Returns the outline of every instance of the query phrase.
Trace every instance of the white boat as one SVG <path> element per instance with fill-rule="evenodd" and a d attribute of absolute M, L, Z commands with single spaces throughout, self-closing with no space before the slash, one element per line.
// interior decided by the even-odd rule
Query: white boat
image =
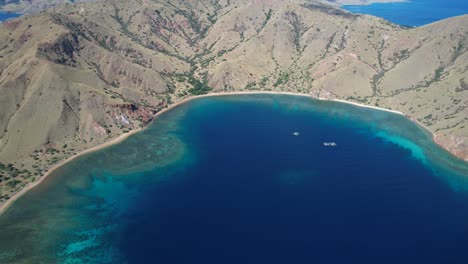
<path fill-rule="evenodd" d="M 298 132 L 291 133 L 295 136 L 299 136 L 301 134 L 299 132 Z"/>
<path fill-rule="evenodd" d="M 329 147 L 333 147 L 337 146 L 336 142 L 323 142 L 323 145 Z"/>

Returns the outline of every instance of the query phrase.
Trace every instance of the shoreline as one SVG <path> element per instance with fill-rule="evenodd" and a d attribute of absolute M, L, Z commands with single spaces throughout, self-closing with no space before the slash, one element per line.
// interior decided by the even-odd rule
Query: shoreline
<path fill-rule="evenodd" d="M 258 94 L 281 95 L 299 96 L 317 100 L 343 103 L 366 108 L 388 112 L 404 116 L 413 122 L 431 133 L 434 142 L 443 148 L 441 145 L 436 142 L 436 134 L 430 130 L 419 122 L 401 112 L 393 110 L 375 106 L 366 105 L 341 99 L 332 99 L 316 97 L 309 94 L 289 92 L 259 91 L 238 91 L 236 92 L 215 92 L 202 95 L 192 96 L 183 99 L 170 105 L 166 108 L 163 109 L 154 115 L 153 119 L 150 123 L 155 122 L 159 116 L 181 105 L 196 99 L 211 97 L 217 97 L 235 95 L 251 95 Z M 79 157 L 111 146 L 120 143 L 129 137 L 146 129 L 149 125 L 145 126 L 147 127 L 134 129 L 111 140 L 82 151 L 54 165 L 35 182 L 30 183 L 21 190 L 8 199 L 7 201 L 0 205 L 0 216 L 21 197 L 29 191 L 40 184 L 51 174 L 56 170 L 67 163 Z"/>
<path fill-rule="evenodd" d="M 365 6 L 373 4 L 378 4 L 397 3 L 403 3 L 411 1 L 409 0 L 372 0 L 368 1 L 358 0 L 340 0 L 336 2 L 341 6 L 351 5 L 358 6 Z"/>
<path fill-rule="evenodd" d="M 139 132 L 144 129 L 139 128 L 123 134 L 109 141 L 85 150 L 75 155 L 70 156 L 69 158 L 65 159 L 54 165 L 36 181 L 28 184 L 20 191 L 15 194 L 9 199 L 4 203 L 0 205 L 0 216 L 17 200 L 30 190 L 37 186 L 45 180 L 49 175 L 62 166 L 71 161 L 79 157 L 93 152 L 113 145 L 121 142 L 130 136 Z"/>

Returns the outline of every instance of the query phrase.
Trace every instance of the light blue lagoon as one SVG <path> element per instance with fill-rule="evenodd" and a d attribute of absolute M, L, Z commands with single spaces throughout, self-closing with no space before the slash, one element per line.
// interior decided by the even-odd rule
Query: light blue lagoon
<path fill-rule="evenodd" d="M 421 26 L 454 16 L 468 14 L 468 1 L 464 0 L 411 0 L 406 2 L 382 3 L 375 3 L 368 5 L 346 5 L 342 7 L 350 12 L 357 13 L 368 14 L 380 17 L 400 25 L 411 26 Z"/>

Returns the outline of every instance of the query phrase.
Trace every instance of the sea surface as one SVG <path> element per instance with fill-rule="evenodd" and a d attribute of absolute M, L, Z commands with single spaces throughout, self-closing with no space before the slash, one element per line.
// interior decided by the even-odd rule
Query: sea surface
<path fill-rule="evenodd" d="M 342 7 L 350 12 L 357 13 L 368 14 L 381 17 L 394 23 L 407 26 L 420 26 L 428 24 L 451 17 L 468 14 L 468 0 L 410 0 L 406 2 L 382 3 L 375 3 L 368 5 L 346 5 Z"/>
<path fill-rule="evenodd" d="M 0 263 L 206 263 L 335 263 L 468 264 L 468 164 L 454 158 L 433 143 L 428 133 L 400 115 L 336 102 L 319 101 L 304 97 L 281 95 L 243 95 L 196 99 L 173 109 L 160 116 L 149 128 L 116 145 L 78 158 L 55 171 L 45 181 L 18 200 L 0 218 Z M 334 141 L 336 146 L 323 146 Z"/>
<path fill-rule="evenodd" d="M 4 21 L 11 18 L 19 17 L 20 15 L 20 14 L 4 13 L 0 12 L 0 21 Z"/>

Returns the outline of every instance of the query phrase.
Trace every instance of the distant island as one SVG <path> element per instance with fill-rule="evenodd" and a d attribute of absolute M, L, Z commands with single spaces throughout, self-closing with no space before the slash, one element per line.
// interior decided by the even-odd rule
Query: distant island
<path fill-rule="evenodd" d="M 77 3 L 84 2 L 90 2 L 95 0 L 0 0 L 0 12 L 22 14 L 26 14 L 35 13 L 57 6 Z"/>
<path fill-rule="evenodd" d="M 375 3 L 387 3 L 404 2 L 408 2 L 408 0 L 323 0 L 324 2 L 335 3 L 341 5 L 367 5 Z"/>
<path fill-rule="evenodd" d="M 448 151 L 463 160 L 468 160 L 466 113 L 468 87 L 466 78 L 468 39 L 468 15 L 452 18 L 419 28 L 409 29 L 376 17 L 352 14 L 335 6 L 314 1 L 244 0 L 215 3 L 210 1 L 104 1 L 63 5 L 7 21 L 0 26 L 0 177 L 0 203 L 4 203 L 21 190 L 39 181 L 51 167 L 81 152 L 147 126 L 162 110 L 194 96 L 212 93 L 247 92 L 285 92 L 301 94 L 316 98 L 339 100 L 400 112 L 434 133 L 434 140 Z"/>

